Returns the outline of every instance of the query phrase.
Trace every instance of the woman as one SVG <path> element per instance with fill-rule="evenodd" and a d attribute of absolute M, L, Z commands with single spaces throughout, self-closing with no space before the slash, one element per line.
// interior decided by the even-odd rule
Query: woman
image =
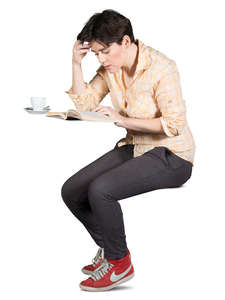
<path fill-rule="evenodd" d="M 71 176 L 64 184 L 62 188 L 62 198 L 70 210 L 83 224 L 99 247 L 96 255 L 91 264 L 84 267 L 81 271 L 92 276 L 80 283 L 80 289 L 91 291 L 101 291 L 108 290 L 134 277 L 134 269 L 132 265 L 130 252 L 127 246 L 122 212 L 119 200 L 158 189 L 182 186 L 191 176 L 195 149 L 195 144 L 186 119 L 186 110 L 185 103 L 182 97 L 178 71 L 175 62 L 160 52 L 134 38 L 130 20 L 113 10 L 105 10 L 101 13 L 95 14 L 91 17 L 77 37 L 73 50 L 73 81 L 71 89 L 67 92 L 77 109 L 95 111 L 111 117 L 119 118 L 119 122 L 113 123 L 117 126 L 125 128 L 127 132 L 126 136 L 117 142 L 114 148 Z M 83 80 L 81 61 L 90 49 L 95 53 L 101 65 L 92 80 L 88 83 Z M 112 103 L 114 108 L 99 105 L 107 93 L 110 93 Z"/>

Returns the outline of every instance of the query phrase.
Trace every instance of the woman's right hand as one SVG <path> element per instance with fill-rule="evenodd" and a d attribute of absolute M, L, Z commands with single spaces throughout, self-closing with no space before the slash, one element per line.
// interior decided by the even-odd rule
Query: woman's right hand
<path fill-rule="evenodd" d="M 89 51 L 91 47 L 90 43 L 83 45 L 80 40 L 77 40 L 74 45 L 73 47 L 73 51 L 72 62 L 76 64 L 81 64 L 81 62 L 82 60 Z"/>

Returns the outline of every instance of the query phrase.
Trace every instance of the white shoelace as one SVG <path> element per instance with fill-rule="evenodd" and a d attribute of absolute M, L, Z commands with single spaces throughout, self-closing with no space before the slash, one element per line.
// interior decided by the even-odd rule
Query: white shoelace
<path fill-rule="evenodd" d="M 97 280 L 101 279 L 113 266 L 114 265 L 110 263 L 105 259 L 103 259 L 99 267 L 91 274 L 91 278 L 96 281 Z"/>
<path fill-rule="evenodd" d="M 103 260 L 104 258 L 104 248 L 99 248 L 96 255 L 92 260 L 92 262 L 93 266 L 94 266 L 100 262 L 100 260 Z"/>

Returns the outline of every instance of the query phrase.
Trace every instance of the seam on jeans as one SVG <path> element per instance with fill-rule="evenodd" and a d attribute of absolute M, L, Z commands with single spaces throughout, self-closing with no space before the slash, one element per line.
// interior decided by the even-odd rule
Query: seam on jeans
<path fill-rule="evenodd" d="M 187 165 L 192 167 L 192 166 L 191 162 L 188 161 L 180 157 L 174 153 L 169 149 L 167 147 L 161 146 L 162 147 L 167 149 L 165 150 L 170 152 L 168 153 L 170 153 L 179 161 L 181 161 L 182 165 L 178 167 L 173 168 L 173 166 L 172 168 L 168 162 L 166 164 L 165 161 L 163 159 L 154 152 L 150 152 L 155 149 L 153 149 L 146 152 L 143 154 L 149 155 L 147 154 L 153 155 L 153 156 L 158 158 L 162 163 L 163 161 L 163 163 L 167 169 L 176 170 L 185 166 L 187 166 Z"/>
<path fill-rule="evenodd" d="M 150 152 L 152 150 L 149 151 L 144 153 L 144 155 L 148 156 L 149 155 L 153 155 L 153 157 L 157 157 L 157 159 L 161 161 L 167 169 L 168 167 L 169 169 L 168 163 L 164 163 L 166 162 L 159 157 L 159 156 L 154 153 Z"/>
<path fill-rule="evenodd" d="M 176 171 L 181 168 L 182 168 L 182 166 L 176 169 L 172 169 L 168 168 L 161 170 L 153 175 L 151 176 L 147 176 L 142 179 L 144 180 L 149 179 L 153 179 L 152 178 L 154 179 L 157 175 L 158 177 L 160 173 L 164 174 L 166 170 L 167 171 L 172 171 L 170 172 Z M 135 186 L 136 186 L 140 183 L 132 183 L 132 187 Z M 180 185 L 176 186 L 178 187 L 184 184 L 187 180 L 185 182 Z M 189 176 L 188 180 L 190 178 Z M 128 196 L 131 197 L 133 196 Z M 166 186 L 165 188 L 167 188 Z M 144 191 L 143 193 L 145 193 Z M 141 194 L 140 192 L 139 194 Z"/>
<path fill-rule="evenodd" d="M 165 172 L 165 169 L 161 170 L 153 175 L 144 177 L 144 178 L 141 179 L 143 180 L 150 179 L 154 178 L 160 174 Z M 137 181 L 136 183 L 132 183 L 132 187 L 135 186 L 139 185 L 139 184 Z"/>
<path fill-rule="evenodd" d="M 176 159 L 180 160 L 185 164 L 189 164 L 187 165 L 191 164 L 191 166 L 193 166 L 192 162 L 188 161 L 188 160 L 181 157 L 173 152 L 168 148 L 166 147 L 168 151 L 176 157 Z"/>

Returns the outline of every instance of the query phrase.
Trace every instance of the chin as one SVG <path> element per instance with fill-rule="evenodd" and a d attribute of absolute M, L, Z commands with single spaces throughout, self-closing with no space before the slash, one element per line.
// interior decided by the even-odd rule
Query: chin
<path fill-rule="evenodd" d="M 121 69 L 117 67 L 113 67 L 108 70 L 110 73 L 114 73 L 119 71 Z"/>

